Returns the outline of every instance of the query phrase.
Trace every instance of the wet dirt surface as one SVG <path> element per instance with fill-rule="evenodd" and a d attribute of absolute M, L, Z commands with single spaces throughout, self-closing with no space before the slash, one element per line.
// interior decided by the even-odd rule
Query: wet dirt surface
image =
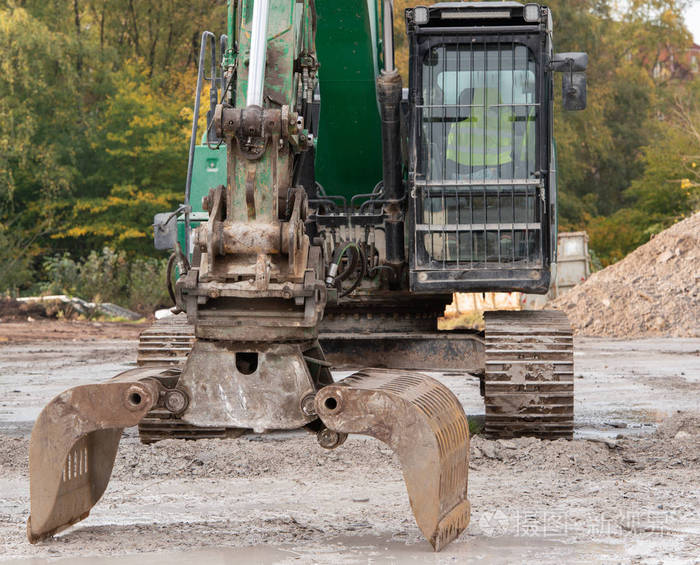
<path fill-rule="evenodd" d="M 586 338 L 576 339 L 576 440 L 548 442 L 531 439 L 490 441 L 477 436 L 472 439 L 470 474 L 471 523 L 466 532 L 439 554 L 434 554 L 413 521 L 399 467 L 388 447 L 370 438 L 352 437 L 337 451 L 324 451 L 304 432 L 245 436 L 236 440 L 168 441 L 144 447 L 130 429 L 123 438 L 109 487 L 88 518 L 51 540 L 32 546 L 25 539 L 25 523 L 29 508 L 27 454 L 31 424 L 42 407 L 57 393 L 72 386 L 106 378 L 135 365 L 135 339 L 113 339 L 106 331 L 103 338 L 74 336 L 59 340 L 41 339 L 0 343 L 0 563 L 38 564 L 231 563 L 480 563 L 698 562 L 700 542 L 700 339 L 609 340 Z M 469 415 L 484 414 L 476 379 L 455 372 L 436 375 L 456 392 Z"/>
<path fill-rule="evenodd" d="M 11 321 L 0 319 L 0 344 L 15 343 L 33 343 L 41 341 L 59 341 L 89 342 L 118 339 L 129 339 L 138 340 L 139 333 L 150 326 L 150 322 L 95 322 L 62 320 L 64 321 L 39 319 L 28 322 L 20 321 Z"/>

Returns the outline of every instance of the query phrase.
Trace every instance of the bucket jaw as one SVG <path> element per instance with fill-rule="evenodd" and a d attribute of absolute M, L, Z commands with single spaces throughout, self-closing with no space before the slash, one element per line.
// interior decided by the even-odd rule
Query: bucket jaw
<path fill-rule="evenodd" d="M 366 369 L 318 391 L 315 401 L 316 412 L 328 430 L 341 438 L 350 433 L 369 435 L 385 443 L 395 451 L 401 464 L 411 506 L 418 526 L 435 551 L 439 551 L 457 537 L 467 527 L 470 517 L 470 505 L 467 498 L 469 439 L 468 423 L 460 402 L 449 389 L 434 379 L 420 373 L 377 369 Z M 341 439 L 331 446 L 340 445 Z"/>
<path fill-rule="evenodd" d="M 340 446 L 349 433 L 367 434 L 381 440 L 393 449 L 400 461 L 412 509 L 418 526 L 435 550 L 439 551 L 457 537 L 469 524 L 470 508 L 467 496 L 469 442 L 468 423 L 461 405 L 452 392 L 439 382 L 420 373 L 367 368 L 334 384 L 323 385 L 314 397 L 308 394 L 309 406 L 302 403 L 309 416 L 317 415 L 321 421 L 307 427 L 317 432 L 320 445 L 330 448 Z M 154 366 L 127 371 L 104 383 L 74 387 L 54 398 L 41 412 L 33 429 L 29 448 L 31 514 L 27 523 L 28 538 L 32 543 L 52 535 L 85 518 L 104 493 L 111 474 L 123 428 L 137 425 L 152 408 L 164 408 L 180 415 L 188 407 L 184 390 L 167 388 L 163 384 L 172 370 Z"/>
<path fill-rule="evenodd" d="M 136 425 L 159 400 L 159 383 L 151 377 L 162 374 L 163 368 L 140 368 L 125 372 L 104 383 L 78 386 L 59 394 L 41 412 L 33 428 L 30 442 L 29 455 L 31 513 L 27 523 L 28 539 L 33 543 L 50 536 L 87 517 L 91 509 L 104 493 L 111 474 L 123 428 Z"/>

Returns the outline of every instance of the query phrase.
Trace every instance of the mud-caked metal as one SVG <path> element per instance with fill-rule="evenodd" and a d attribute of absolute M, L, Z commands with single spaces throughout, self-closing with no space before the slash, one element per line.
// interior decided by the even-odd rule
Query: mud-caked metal
<path fill-rule="evenodd" d="M 316 392 L 316 385 L 312 377 L 313 366 L 308 366 L 303 352 L 312 348 L 313 343 L 281 343 L 277 344 L 211 341 L 200 340 L 195 343 L 193 351 L 185 364 L 178 386 L 190 399 L 182 418 L 189 423 L 197 426 L 251 429 L 260 433 L 270 430 L 295 429 L 310 423 L 316 417 L 312 414 L 306 414 L 303 409 L 304 399 Z"/>
<path fill-rule="evenodd" d="M 90 510 L 103 494 L 109 480 L 123 429 L 137 424 L 149 410 L 157 404 L 160 394 L 160 385 L 153 377 L 162 373 L 162 368 L 140 368 L 123 373 L 104 383 L 79 386 L 68 390 L 55 397 L 42 411 L 36 421 L 31 436 L 29 452 L 31 513 L 27 523 L 28 538 L 32 543 L 49 536 L 87 517 Z"/>
<path fill-rule="evenodd" d="M 354 433 L 372 436 L 390 446 L 399 457 L 410 502 L 417 524 L 437 552 L 454 539 L 467 527 L 470 517 L 470 506 L 467 497 L 469 448 L 468 422 L 461 404 L 454 394 L 437 380 L 417 372 L 375 369 L 365 369 L 321 390 L 316 397 L 316 411 L 328 429 L 342 434 Z"/>

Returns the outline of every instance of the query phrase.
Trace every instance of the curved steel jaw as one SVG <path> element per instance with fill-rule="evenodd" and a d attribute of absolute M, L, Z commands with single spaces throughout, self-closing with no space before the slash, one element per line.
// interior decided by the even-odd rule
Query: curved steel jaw
<path fill-rule="evenodd" d="M 367 369 L 336 383 L 325 386 L 316 395 L 314 407 L 326 428 L 319 433 L 328 436 L 327 448 L 339 445 L 347 433 L 368 434 L 388 444 L 399 457 L 413 512 L 420 529 L 437 552 L 459 535 L 468 525 L 470 512 L 467 491 L 469 438 L 467 421 L 460 403 L 451 391 L 437 381 L 420 373 Z M 79 386 L 60 394 L 45 407 L 35 423 L 30 442 L 30 484 L 31 514 L 27 524 L 28 538 L 32 543 L 56 533 L 85 518 L 104 492 L 110 477 L 123 428 L 135 425 L 158 403 L 162 392 L 157 378 L 167 372 L 166 367 L 149 367 L 127 371 L 105 383 Z"/>
<path fill-rule="evenodd" d="M 369 435 L 389 445 L 396 453 L 400 461 L 412 509 L 419 528 L 437 552 L 453 540 L 467 527 L 470 517 L 470 505 L 467 498 L 469 443 L 468 423 L 460 402 L 450 390 L 439 382 L 421 373 L 376 369 L 365 369 L 320 390 L 315 401 L 317 414 L 329 429 L 341 434 L 354 433 Z"/>
<path fill-rule="evenodd" d="M 128 370 L 105 383 L 79 386 L 68 390 L 55 397 L 41 412 L 32 431 L 29 452 L 31 513 L 27 523 L 28 538 L 32 543 L 54 534 L 87 517 L 91 509 L 104 493 L 111 474 L 123 428 L 136 425 L 157 402 L 159 393 L 157 383 L 149 378 L 163 372 L 163 367 Z"/>

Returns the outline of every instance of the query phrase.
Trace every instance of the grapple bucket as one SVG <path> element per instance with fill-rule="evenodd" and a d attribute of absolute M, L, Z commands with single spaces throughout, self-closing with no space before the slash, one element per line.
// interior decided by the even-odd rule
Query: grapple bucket
<path fill-rule="evenodd" d="M 377 369 L 366 369 L 318 391 L 315 402 L 317 413 L 327 428 L 340 434 L 356 433 L 370 435 L 389 445 L 397 454 L 401 464 L 411 506 L 418 526 L 435 551 L 439 551 L 459 535 L 470 522 L 470 506 L 467 497 L 469 442 L 468 422 L 460 402 L 449 389 L 434 379 L 419 373 Z"/>
<path fill-rule="evenodd" d="M 28 538 L 32 543 L 54 534 L 87 517 L 91 509 L 104 493 L 111 474 L 123 428 L 136 425 L 158 401 L 158 382 L 150 378 L 162 373 L 163 368 L 140 368 L 123 373 L 104 383 L 78 386 L 68 390 L 55 397 L 41 412 L 32 431 L 29 452 L 31 513 L 27 523 Z"/>

